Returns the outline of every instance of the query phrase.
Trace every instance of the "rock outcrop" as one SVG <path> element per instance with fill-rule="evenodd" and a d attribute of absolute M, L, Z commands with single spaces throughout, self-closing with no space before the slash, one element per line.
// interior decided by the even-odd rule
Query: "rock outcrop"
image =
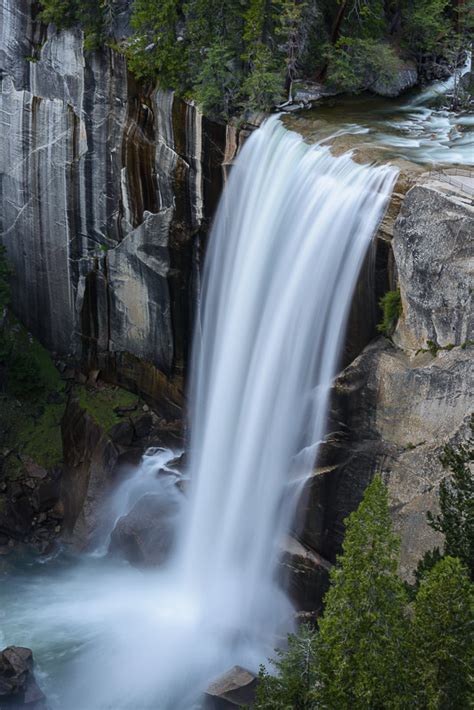
<path fill-rule="evenodd" d="M 84 549 L 92 542 L 99 529 L 106 502 L 113 491 L 121 481 L 126 471 L 139 462 L 144 450 L 158 444 L 177 444 L 182 422 L 168 424 L 157 416 L 148 406 L 128 392 L 100 383 L 90 386 L 76 386 L 71 392 L 62 421 L 62 430 L 64 457 L 64 471 L 61 481 L 61 503 L 64 514 L 64 530 L 63 539 L 78 549 Z"/>
<path fill-rule="evenodd" d="M 112 533 L 109 550 L 112 553 L 118 553 L 132 564 L 139 567 L 150 567 L 162 565 L 169 557 L 172 551 L 176 536 L 176 526 L 179 509 L 179 503 L 176 497 L 153 494 L 147 494 L 140 499 L 129 513 L 118 521 Z"/>
<path fill-rule="evenodd" d="M 4 710 L 47 710 L 45 698 L 37 684 L 33 672 L 33 655 L 30 649 L 22 647 L 11 646 L 0 652 L 0 707 Z"/>
<path fill-rule="evenodd" d="M 438 459 L 445 446 L 457 444 L 467 437 L 470 414 L 474 409 L 474 375 L 472 365 L 472 275 L 474 208 L 463 197 L 444 190 L 439 185 L 427 182 L 408 191 L 394 229 L 393 248 L 404 309 L 392 341 L 385 338 L 375 339 L 337 378 L 334 387 L 329 434 L 323 446 L 317 468 L 308 483 L 307 494 L 300 506 L 299 519 L 306 521 L 300 534 L 301 540 L 329 561 L 333 561 L 340 550 L 344 532 L 343 520 L 358 504 L 368 483 L 376 471 L 381 472 L 389 490 L 395 526 L 401 537 L 401 573 L 409 579 L 418 560 L 426 550 L 442 542 L 426 523 L 426 510 L 436 510 L 439 483 L 447 474 Z"/>
<path fill-rule="evenodd" d="M 258 680 L 255 675 L 249 671 L 239 666 L 235 666 L 212 683 L 207 690 L 204 697 L 203 710 L 231 710 L 237 708 L 251 707 L 255 699 L 255 694 Z"/>

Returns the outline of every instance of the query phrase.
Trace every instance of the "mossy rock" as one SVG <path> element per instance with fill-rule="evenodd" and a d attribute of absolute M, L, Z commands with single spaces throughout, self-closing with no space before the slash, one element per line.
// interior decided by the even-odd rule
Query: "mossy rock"
<path fill-rule="evenodd" d="M 138 396 L 117 386 L 111 386 L 102 384 L 96 387 L 77 386 L 75 391 L 79 404 L 94 420 L 104 431 L 110 432 L 113 427 L 123 420 L 123 416 L 120 412 L 129 410 L 131 414 L 137 409 L 140 404 L 140 400 Z"/>

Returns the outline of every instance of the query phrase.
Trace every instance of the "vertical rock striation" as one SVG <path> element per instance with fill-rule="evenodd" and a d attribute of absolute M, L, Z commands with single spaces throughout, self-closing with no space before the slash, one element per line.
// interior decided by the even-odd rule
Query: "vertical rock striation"
<path fill-rule="evenodd" d="M 111 378 L 136 387 L 152 397 L 162 396 L 179 404 L 193 308 L 200 235 L 204 234 L 223 184 L 222 165 L 238 147 L 238 138 L 228 147 L 225 127 L 206 120 L 194 106 L 175 100 L 171 93 L 145 91 L 128 75 L 124 57 L 107 47 L 99 52 L 85 52 L 81 31 L 56 31 L 54 27 L 43 27 L 35 18 L 36 4 L 30 0 L 2 0 L 0 7 L 0 116 L 1 236 L 13 268 L 13 308 L 25 325 L 52 351 L 61 356 L 69 356 L 87 368 L 100 367 Z M 127 14 L 125 5 L 113 31 L 127 34 Z"/>

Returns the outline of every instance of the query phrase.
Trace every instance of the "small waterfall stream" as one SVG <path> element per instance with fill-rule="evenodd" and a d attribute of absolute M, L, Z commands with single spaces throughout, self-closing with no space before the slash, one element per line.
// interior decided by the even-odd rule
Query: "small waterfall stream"
<path fill-rule="evenodd" d="M 277 635 L 291 628 L 292 606 L 274 579 L 279 544 L 292 519 L 300 483 L 311 470 L 324 429 L 330 385 L 337 368 L 350 301 L 364 257 L 391 194 L 397 171 L 389 166 L 374 167 L 355 164 L 349 154 L 334 158 L 328 147 L 306 145 L 299 136 L 284 129 L 277 118 L 270 119 L 248 139 L 236 161 L 214 223 L 206 257 L 201 314 L 195 337 L 190 404 L 191 436 L 189 471 L 191 482 L 188 502 L 183 509 L 175 552 L 169 566 L 159 570 L 137 570 L 117 560 L 92 558 L 16 580 L 14 592 L 3 597 L 2 642 L 31 645 L 53 710 L 188 710 L 199 705 L 199 695 L 213 678 L 237 663 L 255 668 L 271 651 Z M 148 472 L 140 471 L 138 484 L 124 483 L 132 500 L 117 496 L 113 509 L 120 515 L 147 483 Z"/>

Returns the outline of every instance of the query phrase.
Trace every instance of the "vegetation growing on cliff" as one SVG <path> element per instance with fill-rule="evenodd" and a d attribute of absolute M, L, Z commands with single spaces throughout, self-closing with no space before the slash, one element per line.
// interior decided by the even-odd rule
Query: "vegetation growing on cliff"
<path fill-rule="evenodd" d="M 377 330 L 388 337 L 392 334 L 394 330 L 402 312 L 402 306 L 400 288 L 392 291 L 388 291 L 380 300 L 379 304 L 383 315 L 381 323 L 378 323 Z"/>
<path fill-rule="evenodd" d="M 445 0 L 336 0 L 133 0 L 131 21 L 134 34 L 123 46 L 132 70 L 139 77 L 175 90 L 181 95 L 196 99 L 205 112 L 227 116 L 243 110 L 268 109 L 289 97 L 295 79 L 326 80 L 337 88 L 349 91 L 360 91 L 392 80 L 405 60 L 413 60 L 422 74 L 434 78 L 459 61 L 462 49 L 468 45 L 473 0 L 463 3 Z M 82 26 L 89 49 L 98 46 L 106 36 L 113 21 L 114 5 L 110 0 L 41 0 L 41 19 L 61 27 Z"/>
<path fill-rule="evenodd" d="M 391 528 L 387 492 L 380 478 L 376 477 L 367 489 L 361 505 L 347 520 L 343 552 L 331 573 L 331 585 L 325 599 L 325 609 L 317 628 L 302 627 L 298 634 L 289 638 L 288 651 L 279 651 L 275 664 L 276 678 L 261 668 L 256 710 L 291 707 L 295 710 L 368 710 L 372 708 L 383 710 L 403 710 L 409 706 L 423 710 L 453 710 L 469 706 L 473 690 L 471 672 L 474 655 L 472 628 L 473 588 L 464 559 L 439 553 L 433 567 L 425 570 L 413 595 L 409 596 L 397 572 L 399 543 Z M 462 523 L 462 538 L 473 532 L 465 516 L 465 497 L 450 495 L 449 515 Z M 451 461 L 465 465 L 467 447 L 450 452 Z M 280 706 L 277 701 L 278 692 L 285 701 Z M 442 503 L 441 519 L 445 519 L 445 507 Z"/>
<path fill-rule="evenodd" d="M 443 467 L 450 475 L 441 482 L 439 492 L 439 513 L 435 515 L 430 512 L 427 514 L 428 524 L 436 531 L 442 533 L 444 540 L 444 554 L 457 558 L 463 563 L 468 570 L 472 582 L 474 582 L 474 472 L 473 468 L 474 456 L 474 414 L 470 422 L 470 436 L 466 443 L 462 443 L 456 448 L 449 446 L 445 447 L 441 460 Z M 441 551 L 437 548 L 425 554 L 418 567 L 416 574 L 417 582 L 421 580 L 425 572 L 433 567 L 442 556 Z"/>

